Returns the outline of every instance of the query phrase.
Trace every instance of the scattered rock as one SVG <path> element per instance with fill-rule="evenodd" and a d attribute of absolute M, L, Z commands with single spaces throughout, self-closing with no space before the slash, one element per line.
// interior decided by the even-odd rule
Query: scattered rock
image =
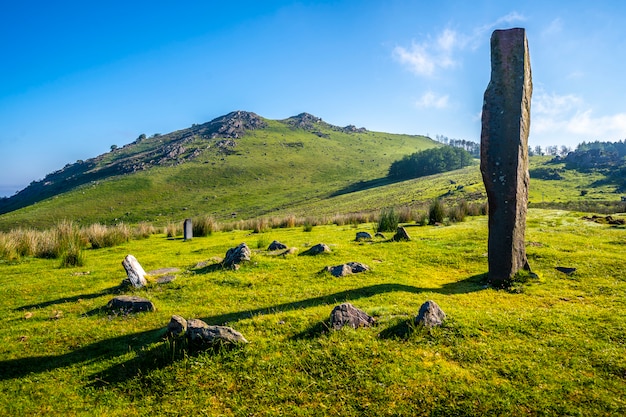
<path fill-rule="evenodd" d="M 139 288 L 147 285 L 147 282 L 145 278 L 146 273 L 142 267 L 134 256 L 129 254 L 125 258 L 122 263 L 123 266 L 126 271 L 128 280 L 134 287 Z"/>
<path fill-rule="evenodd" d="M 355 240 L 357 241 L 368 240 L 372 240 L 372 238 L 371 234 L 367 232 L 362 231 L 356 233 L 356 237 Z"/>
<path fill-rule="evenodd" d="M 600 224 L 618 225 L 622 225 L 626 224 L 626 220 L 618 218 L 613 218 L 613 217 L 609 215 L 605 216 L 600 216 L 594 215 L 590 217 L 586 216 L 582 218 L 582 219 Z"/>
<path fill-rule="evenodd" d="M 375 321 L 375 319 L 356 307 L 349 303 L 344 303 L 335 307 L 332 311 L 330 317 L 330 325 L 332 329 L 339 330 L 345 326 L 349 326 L 355 329 L 359 327 L 369 327 L 373 325 Z"/>
<path fill-rule="evenodd" d="M 248 342 L 242 334 L 229 327 L 223 326 L 212 326 L 207 324 L 201 320 L 195 319 L 191 319 L 187 321 L 187 334 L 189 342 L 192 347 L 199 348 L 215 347 L 221 345 L 235 345 Z"/>
<path fill-rule="evenodd" d="M 379 232 L 378 231 L 375 235 L 375 237 L 383 239 L 387 239 L 386 238 L 383 233 Z"/>
<path fill-rule="evenodd" d="M 251 251 L 246 243 L 242 243 L 234 248 L 230 248 L 227 252 L 222 264 L 224 268 L 238 269 L 241 263 L 250 261 L 251 257 Z"/>
<path fill-rule="evenodd" d="M 410 241 L 411 239 L 406 230 L 404 227 L 398 227 L 396 233 L 392 238 L 391 240 L 394 241 Z"/>
<path fill-rule="evenodd" d="M 286 257 L 287 255 L 291 255 L 296 253 L 298 250 L 297 248 L 293 247 L 288 249 L 283 252 L 280 253 L 279 256 Z"/>
<path fill-rule="evenodd" d="M 428 300 L 420 308 L 418 315 L 415 320 L 416 325 L 422 325 L 429 328 L 435 326 L 440 326 L 446 318 L 446 315 L 437 304 L 433 301 Z"/>
<path fill-rule="evenodd" d="M 269 245 L 268 250 L 268 251 L 272 251 L 281 250 L 287 249 L 287 246 L 282 243 L 278 241 L 275 240 Z"/>
<path fill-rule="evenodd" d="M 562 267 L 558 266 L 554 268 L 556 269 L 556 270 L 563 273 L 568 276 L 573 274 L 577 269 L 572 267 Z"/>
<path fill-rule="evenodd" d="M 186 334 L 188 325 L 186 320 L 182 317 L 177 315 L 173 315 L 170 320 L 167 326 L 167 335 L 173 337 L 180 337 Z"/>
<path fill-rule="evenodd" d="M 169 283 L 175 280 L 177 276 L 170 274 L 166 275 L 160 276 L 157 278 L 156 279 L 156 283 L 159 284 L 164 284 Z"/>
<path fill-rule="evenodd" d="M 122 296 L 117 296 L 110 300 L 107 305 L 107 308 L 111 310 L 120 311 L 125 313 L 134 312 L 150 312 L 156 310 L 154 304 L 149 300 L 138 296 L 134 296 L 120 295 Z"/>
<path fill-rule="evenodd" d="M 301 253 L 301 255 L 313 256 L 318 255 L 324 253 L 330 253 L 331 251 L 329 247 L 325 244 L 324 243 L 320 243 L 316 245 Z"/>
<path fill-rule="evenodd" d="M 162 269 L 153 270 L 148 272 L 147 275 L 153 276 L 157 276 L 167 274 L 176 273 L 180 272 L 180 268 L 160 268 Z"/>
<path fill-rule="evenodd" d="M 323 271 L 328 272 L 332 275 L 336 277 L 343 277 L 347 275 L 369 271 L 370 268 L 368 266 L 358 262 L 350 262 L 341 265 L 333 266 L 329 266 L 325 267 Z"/>
<path fill-rule="evenodd" d="M 29 319 L 33 317 L 33 313 L 31 312 L 26 312 L 24 315 L 24 319 Z"/>

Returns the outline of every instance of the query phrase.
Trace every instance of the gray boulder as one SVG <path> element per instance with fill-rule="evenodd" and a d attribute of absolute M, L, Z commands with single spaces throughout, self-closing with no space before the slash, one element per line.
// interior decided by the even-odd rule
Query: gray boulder
<path fill-rule="evenodd" d="M 237 269 L 241 263 L 250 261 L 251 257 L 251 251 L 246 243 L 242 243 L 234 248 L 230 248 L 227 252 L 225 258 L 222 263 L 223 267 Z"/>
<path fill-rule="evenodd" d="M 177 315 L 173 315 L 167 327 L 167 333 L 169 336 L 178 337 L 185 335 L 187 328 L 187 321 L 182 317 Z"/>
<path fill-rule="evenodd" d="M 134 296 L 120 295 L 122 296 L 117 296 L 110 300 L 107 305 L 107 308 L 111 310 L 118 311 L 126 313 L 133 312 L 146 312 L 155 311 L 155 307 L 153 303 L 149 300 L 138 296 Z"/>
<path fill-rule="evenodd" d="M 221 345 L 236 345 L 248 342 L 242 334 L 229 327 L 209 325 L 198 319 L 191 319 L 187 321 L 187 335 L 189 342 L 192 347 L 201 348 L 215 347 Z"/>
<path fill-rule="evenodd" d="M 330 317 L 330 327 L 336 330 L 338 330 L 346 326 L 351 327 L 355 329 L 359 327 L 369 327 L 373 325 L 375 321 L 375 319 L 351 304 L 346 302 L 335 307 L 332 311 Z"/>
<path fill-rule="evenodd" d="M 301 253 L 300 255 L 314 256 L 317 255 L 324 253 L 330 253 L 331 251 L 329 247 L 325 244 L 324 243 L 320 243 L 310 248 L 306 251 Z"/>
<path fill-rule="evenodd" d="M 437 304 L 433 301 L 429 300 L 424 303 L 420 308 L 418 315 L 415 320 L 416 325 L 422 325 L 429 328 L 442 325 L 442 324 L 446 317 L 446 315 Z"/>
<path fill-rule="evenodd" d="M 328 272 L 332 275 L 336 277 L 343 277 L 347 275 L 369 271 L 370 268 L 368 266 L 358 262 L 350 262 L 341 265 L 333 266 L 328 266 L 323 270 Z"/>
<path fill-rule="evenodd" d="M 372 240 L 372 238 L 371 234 L 367 232 L 362 231 L 356 233 L 356 237 L 355 240 L 357 241 L 368 240 Z"/>
<path fill-rule="evenodd" d="M 268 251 L 272 251 L 281 250 L 287 249 L 287 246 L 282 243 L 275 240 L 269 245 L 268 250 Z"/>

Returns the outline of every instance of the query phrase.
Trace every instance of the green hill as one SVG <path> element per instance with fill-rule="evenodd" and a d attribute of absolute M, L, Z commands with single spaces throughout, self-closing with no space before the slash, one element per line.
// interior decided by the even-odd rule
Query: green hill
<path fill-rule="evenodd" d="M 427 137 L 372 132 L 350 126 L 343 128 L 331 125 L 314 116 L 304 113 L 286 120 L 268 120 L 247 112 L 234 112 L 207 123 L 164 135 L 143 138 L 106 154 L 70 165 L 29 186 L 13 197 L 0 203 L 0 229 L 22 226 L 47 226 L 63 218 L 70 218 L 82 224 L 144 221 L 161 222 L 199 214 L 210 214 L 219 219 L 256 217 L 314 200 L 322 200 L 356 183 L 384 178 L 391 163 L 409 153 L 439 145 Z"/>

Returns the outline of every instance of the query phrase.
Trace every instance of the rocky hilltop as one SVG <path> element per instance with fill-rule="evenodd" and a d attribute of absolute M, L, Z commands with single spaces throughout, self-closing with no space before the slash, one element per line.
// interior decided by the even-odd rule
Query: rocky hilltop
<path fill-rule="evenodd" d="M 87 160 L 79 160 L 47 175 L 44 179 L 32 182 L 28 187 L 9 198 L 0 199 L 0 214 L 7 213 L 69 190 L 81 185 L 118 175 L 122 175 L 150 169 L 156 166 L 170 166 L 182 164 L 196 158 L 210 147 L 226 154 L 234 152 L 238 141 L 243 139 L 248 131 L 267 128 L 268 124 L 267 120 L 252 112 L 242 111 L 234 111 L 202 124 L 195 124 L 188 128 L 161 135 L 157 134 L 152 136 L 140 135 L 135 141 L 118 148 L 114 148 L 109 152 Z M 333 130 L 347 133 L 364 132 L 364 128 L 358 129 L 351 125 L 343 128 L 326 123 L 320 118 L 307 113 L 303 113 L 281 121 L 294 129 L 302 129 L 320 136 L 327 136 L 323 131 Z"/>

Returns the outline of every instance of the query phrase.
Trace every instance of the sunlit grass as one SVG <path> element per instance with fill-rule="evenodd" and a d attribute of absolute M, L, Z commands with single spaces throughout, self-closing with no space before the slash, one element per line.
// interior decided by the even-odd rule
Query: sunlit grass
<path fill-rule="evenodd" d="M 256 232 L 235 230 L 186 241 L 157 235 L 98 250 L 86 250 L 84 267 L 59 269 L 58 261 L 25 257 L 0 263 L 0 311 L 5 320 L 0 361 L 0 415 L 142 415 L 146 414 L 207 415 L 622 415 L 626 409 L 626 251 L 625 229 L 582 220 L 582 214 L 559 211 L 530 210 L 526 240 L 530 265 L 540 278 L 525 284 L 518 294 L 485 287 L 487 220 L 483 215 L 447 226 L 407 227 L 411 242 L 355 242 L 356 231 L 375 231 L 376 224 L 317 225 L 304 233 L 301 226 Z M 174 352 L 161 337 L 171 314 L 203 319 L 210 324 L 227 324 L 243 334 L 252 343 L 241 349 L 186 355 Z M 131 252 L 147 271 L 165 267 L 181 268 L 173 283 L 126 291 L 151 299 L 158 309 L 155 313 L 114 316 L 103 310 L 125 275 L 120 261 Z M 376 318 L 378 325 L 369 329 L 328 331 L 325 324 L 334 305 L 347 300 Z M 449 316 L 444 326 L 427 331 L 411 324 L 421 304 L 434 299 Z M 237 271 L 214 268 L 226 251 L 243 241 L 253 248 L 252 262 Z M 276 239 L 301 252 L 322 241 L 333 251 L 325 256 L 275 256 L 265 251 L 266 244 Z M 372 271 L 339 279 L 319 272 L 326 266 L 350 261 L 366 263 Z M 569 277 L 553 269 L 557 266 L 576 267 Z"/>

